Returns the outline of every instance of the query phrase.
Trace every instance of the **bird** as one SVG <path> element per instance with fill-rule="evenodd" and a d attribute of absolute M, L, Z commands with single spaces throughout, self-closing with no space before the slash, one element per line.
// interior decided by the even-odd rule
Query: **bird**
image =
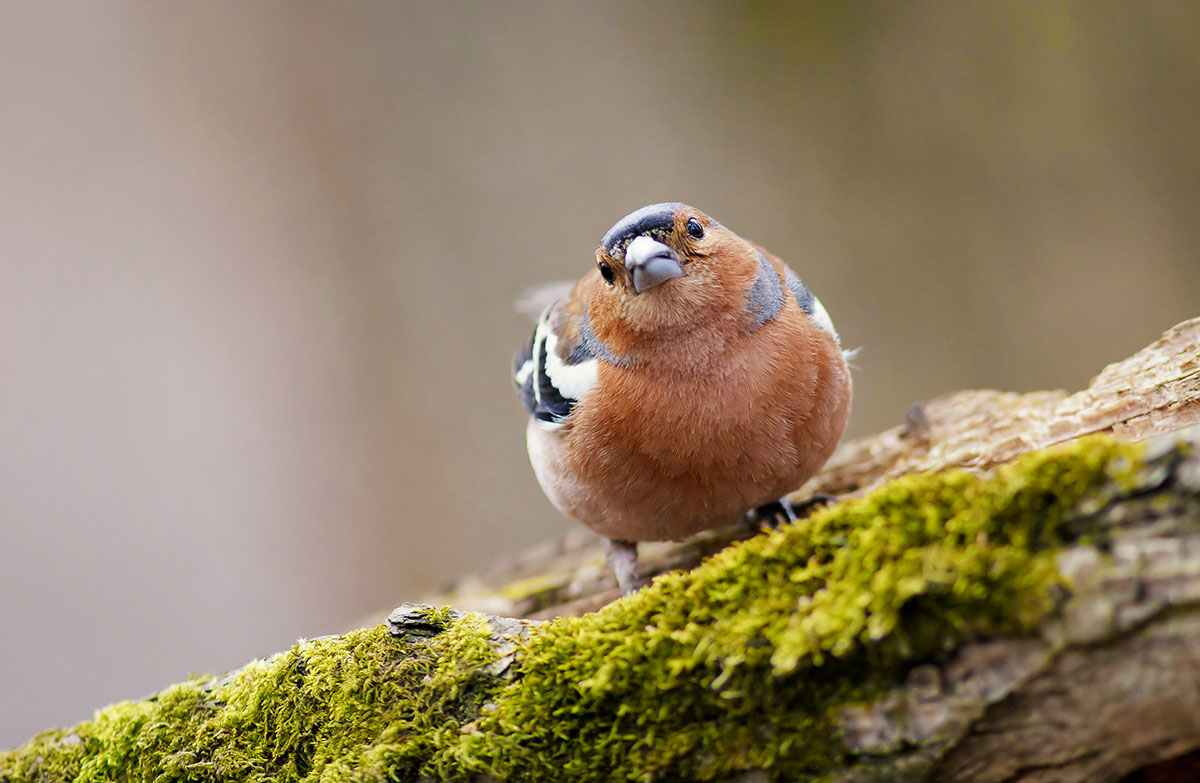
<path fill-rule="evenodd" d="M 616 221 L 595 249 L 595 265 L 574 284 L 558 284 L 534 293 L 529 301 L 546 300 L 527 345 L 514 358 L 514 380 L 527 413 L 526 446 L 536 479 L 554 507 L 608 540 L 608 559 L 623 595 L 638 590 L 637 542 L 680 539 L 777 509 L 792 514 L 785 497 L 820 469 L 833 452 L 845 429 L 853 393 L 848 358 L 826 309 L 796 273 L 779 258 L 686 203 L 670 202 L 647 205 Z"/>

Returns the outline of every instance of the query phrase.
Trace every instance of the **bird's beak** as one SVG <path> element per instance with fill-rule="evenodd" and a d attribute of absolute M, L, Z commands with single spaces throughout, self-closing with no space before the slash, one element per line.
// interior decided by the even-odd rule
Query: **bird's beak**
<path fill-rule="evenodd" d="M 626 249 L 624 260 L 626 268 L 631 274 L 636 292 L 640 294 L 652 287 L 672 278 L 683 276 L 684 272 L 676 254 L 669 246 L 643 235 L 632 240 Z"/>

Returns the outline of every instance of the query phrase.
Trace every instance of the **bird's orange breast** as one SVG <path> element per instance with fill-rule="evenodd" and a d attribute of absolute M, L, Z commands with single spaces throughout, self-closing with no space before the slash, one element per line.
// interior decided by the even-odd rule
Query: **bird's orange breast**
<path fill-rule="evenodd" d="M 557 432 L 544 431 L 531 421 L 528 436 L 531 460 L 546 494 L 561 511 L 611 539 L 670 540 L 735 521 L 741 513 L 795 490 L 827 461 L 844 429 L 851 401 L 851 382 L 837 339 L 812 324 L 791 301 L 777 317 L 753 333 L 714 324 L 710 330 L 684 333 L 651 346 L 627 366 L 600 365 L 598 386 L 606 392 L 579 400 L 568 426 Z"/>

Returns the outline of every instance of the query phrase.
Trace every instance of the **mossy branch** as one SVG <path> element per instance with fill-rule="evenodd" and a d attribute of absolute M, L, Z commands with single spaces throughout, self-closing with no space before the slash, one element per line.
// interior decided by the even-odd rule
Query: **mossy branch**
<path fill-rule="evenodd" d="M 309 641 L 221 678 L 196 678 L 143 701 L 113 705 L 80 726 L 45 733 L 18 750 L 0 754 L 0 781 L 283 780 L 831 780 L 1112 781 L 1155 764 L 1184 768 L 1200 743 L 1200 429 L 1135 443 L 1099 436 L 1041 449 L 994 468 L 915 473 L 862 489 L 797 525 L 736 542 L 691 570 L 666 574 L 638 594 L 585 615 L 541 622 L 406 605 L 380 627 Z M 1171 410 L 1198 410 L 1196 348 L 1175 364 L 1192 364 L 1192 395 Z M 935 445 L 939 418 L 934 410 L 907 435 Z"/>

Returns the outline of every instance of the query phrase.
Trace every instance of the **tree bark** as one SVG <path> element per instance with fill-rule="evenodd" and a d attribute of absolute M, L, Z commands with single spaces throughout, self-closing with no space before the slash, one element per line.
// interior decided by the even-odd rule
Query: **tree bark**
<path fill-rule="evenodd" d="M 1145 767 L 1162 763 L 1161 770 L 1200 748 L 1200 458 L 1200 429 L 1192 428 L 1185 437 L 1160 436 L 1153 444 L 1147 481 L 1099 512 L 1115 535 L 1103 546 L 1084 544 L 1066 549 L 1057 556 L 1059 570 L 1072 588 L 1060 611 L 1041 624 L 1036 635 L 965 645 L 946 664 L 914 668 L 907 682 L 872 705 L 841 713 L 848 748 L 862 754 L 860 768 L 847 770 L 844 780 L 894 779 L 896 770 L 927 767 L 923 776 L 934 781 L 1016 782 L 1116 781 Z"/>
<path fill-rule="evenodd" d="M 1069 525 L 1107 532 L 1095 541 L 1065 548 L 1056 555 L 1058 570 L 1070 588 L 1061 595 L 1057 608 L 1032 633 L 964 644 L 942 661 L 914 666 L 902 682 L 869 703 L 839 709 L 835 718 L 847 753 L 844 762 L 829 771 L 828 779 L 850 783 L 921 780 L 949 783 L 1070 783 L 1192 781 L 1200 767 L 1200 425 L 1150 439 L 1138 473 L 1106 489 L 1079 508 Z M 421 627 L 421 608 L 407 604 L 387 618 L 391 632 L 402 637 Z M 488 617 L 498 636 L 525 628 L 530 621 Z M 751 782 L 773 779 L 766 769 L 745 771 L 727 780 Z M 505 657 L 505 667 L 520 660 Z"/>
<path fill-rule="evenodd" d="M 1179 325 L 1134 357 L 1105 369 L 1084 392 L 1017 395 L 980 391 L 951 394 L 910 410 L 905 426 L 846 444 L 804 491 L 831 491 L 849 502 L 766 537 L 741 528 L 645 548 L 650 574 L 678 570 L 633 597 L 594 612 L 617 596 L 598 541 L 580 534 L 537 550 L 485 577 L 462 581 L 431 601 L 454 609 L 404 604 L 381 627 L 311 641 L 227 675 L 188 681 L 144 701 L 113 705 L 77 727 L 51 731 L 0 757 L 0 782 L 111 780 L 699 780 L 970 781 L 984 783 L 1143 783 L 1197 779 L 1200 751 L 1200 318 Z M 1092 439 L 1059 449 L 1045 448 L 1093 433 L 1110 433 L 1139 447 Z"/>

